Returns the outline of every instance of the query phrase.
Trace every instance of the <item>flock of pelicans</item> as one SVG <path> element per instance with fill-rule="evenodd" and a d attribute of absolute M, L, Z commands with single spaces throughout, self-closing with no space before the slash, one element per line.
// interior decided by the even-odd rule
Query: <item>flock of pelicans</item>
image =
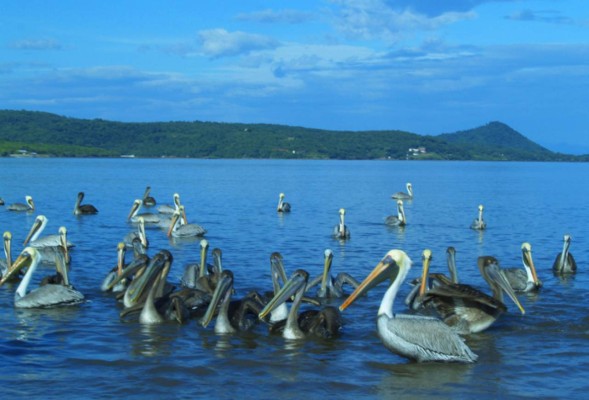
<path fill-rule="evenodd" d="M 403 250 L 390 250 L 363 281 L 359 282 L 347 273 L 341 273 L 334 277 L 330 274 L 333 256 L 331 250 L 325 250 L 323 274 L 313 279 L 301 268 L 287 278 L 280 253 L 273 253 L 270 258 L 273 291 L 266 293 L 251 292 L 240 299 L 233 299 L 233 273 L 222 266 L 222 251 L 217 248 L 212 250 L 212 264 L 207 264 L 208 242 L 205 238 L 200 239 L 200 262 L 186 266 L 178 289 L 167 280 L 173 261 L 173 255 L 164 249 L 149 258 L 145 225 L 160 226 L 172 237 L 204 237 L 207 231 L 199 225 L 187 223 L 185 210 L 177 193 L 173 195 L 174 205 L 158 206 L 156 212 L 138 213 L 142 207 L 157 207 L 148 187 L 142 199 L 135 200 L 127 219 L 138 226 L 120 242 L 117 248 L 117 264 L 105 277 L 101 285 L 101 291 L 110 292 L 124 305 L 121 317 L 137 314 L 140 323 L 149 324 L 196 319 L 206 328 L 216 317 L 214 331 L 221 335 L 249 329 L 260 321 L 268 324 L 271 332 L 278 333 L 287 339 L 301 339 L 311 335 L 326 338 L 336 337 L 342 325 L 341 312 L 382 281 L 390 281 L 377 313 L 377 331 L 385 347 L 397 354 L 418 361 L 475 362 L 477 358 L 460 336 L 483 331 L 493 324 L 507 308 L 503 301 L 504 292 L 525 313 L 515 293 L 540 290 L 542 284 L 536 273 L 529 242 L 521 245 L 522 268 L 501 268 L 495 257 L 483 256 L 477 259 L 479 271 L 490 287 L 490 294 L 458 281 L 454 247 L 447 248 L 448 276 L 440 273 L 430 273 L 431 251 L 427 248 L 422 255 L 422 276 L 410 283 L 414 286 L 404 302 L 413 313 L 401 314 L 392 312 L 395 298 L 411 267 L 412 261 Z M 1 260 L 2 274 L 0 286 L 9 281 L 18 283 L 13 304 L 19 308 L 43 308 L 77 304 L 84 302 L 84 295 L 75 289 L 68 276 L 71 243 L 67 239 L 67 230 L 62 226 L 56 235 L 40 236 L 48 220 L 39 214 L 24 241 L 25 248 L 13 263 L 11 255 L 11 233 L 3 233 L 5 258 Z M 563 248 L 554 261 L 553 270 L 556 274 L 574 274 L 578 268 L 570 251 L 571 237 L 565 234 Z M 392 197 L 397 200 L 397 215 L 386 217 L 385 224 L 396 226 L 407 224 L 402 202 L 413 199 L 412 185 L 407 183 L 407 192 L 396 193 Z M 56 274 L 44 278 L 36 289 L 28 291 L 32 276 L 40 263 L 55 264 Z M 345 209 L 340 209 L 339 222 L 334 228 L 333 237 L 340 239 L 350 238 L 350 231 L 345 224 Z M 74 209 L 76 215 L 94 214 L 99 211 L 91 204 L 82 204 L 84 194 L 79 192 Z M 12 211 L 34 211 L 35 205 L 31 196 L 26 196 L 26 204 L 12 204 L 6 208 Z M 486 229 L 482 204 L 470 228 L 480 230 Z M 291 207 L 281 192 L 277 208 L 278 213 L 291 212 Z M 323 303 L 334 298 L 344 298 L 339 308 L 328 305 L 321 308 Z M 353 286 L 353 292 L 346 297 L 343 285 Z M 303 302 L 319 307 L 300 311 Z M 126 252 L 133 253 L 132 261 L 126 262 Z"/>

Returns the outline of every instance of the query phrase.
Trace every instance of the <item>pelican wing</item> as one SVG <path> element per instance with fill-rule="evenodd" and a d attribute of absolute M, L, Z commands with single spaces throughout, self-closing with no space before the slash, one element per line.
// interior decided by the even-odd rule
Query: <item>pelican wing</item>
<path fill-rule="evenodd" d="M 397 345 L 394 351 L 418 361 L 450 361 L 473 362 L 479 357 L 472 352 L 464 342 L 464 340 L 454 332 L 445 324 L 436 318 L 414 315 L 399 314 L 387 320 L 386 325 L 389 338 L 383 338 L 383 341 L 387 347 L 387 340 L 394 340 Z"/>
<path fill-rule="evenodd" d="M 84 296 L 78 291 L 69 286 L 65 286 L 57 284 L 47 284 L 32 291 L 23 297 L 19 297 L 17 293 L 15 296 L 15 307 L 20 308 L 45 308 L 78 304 L 84 301 Z"/>
<path fill-rule="evenodd" d="M 443 284 L 439 285 L 434 285 L 425 295 L 427 299 L 437 297 L 443 297 L 447 298 L 460 299 L 463 301 L 471 301 L 493 308 L 498 308 L 506 311 L 505 305 L 492 297 L 476 289 L 469 285 L 461 284 L 452 284 L 446 285 Z"/>

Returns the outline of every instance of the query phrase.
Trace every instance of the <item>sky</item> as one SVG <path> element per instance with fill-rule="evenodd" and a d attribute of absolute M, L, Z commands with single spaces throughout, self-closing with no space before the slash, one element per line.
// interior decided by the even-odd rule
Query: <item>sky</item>
<path fill-rule="evenodd" d="M 69 117 L 134 122 L 171 121 L 203 121 L 281 124 L 333 130 L 402 130 L 426 136 L 475 128 L 493 121 L 501 121 L 537 143 L 552 150 L 573 154 L 589 154 L 589 0 L 416 0 L 178 1 L 125 0 L 118 2 L 87 0 L 3 0 L 0 9 L 0 109 L 44 111 Z"/>

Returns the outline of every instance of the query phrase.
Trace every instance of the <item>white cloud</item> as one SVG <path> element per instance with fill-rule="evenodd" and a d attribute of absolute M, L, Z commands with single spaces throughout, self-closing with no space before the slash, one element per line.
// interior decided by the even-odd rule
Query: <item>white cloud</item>
<path fill-rule="evenodd" d="M 24 40 L 13 41 L 9 46 L 14 49 L 23 50 L 58 50 L 62 49 L 62 45 L 57 41 L 53 39 L 22 39 Z"/>
<path fill-rule="evenodd" d="M 200 49 L 202 53 L 210 57 L 215 58 L 234 56 L 242 54 L 246 54 L 254 51 L 274 48 L 278 46 L 278 42 L 270 37 L 238 31 L 230 32 L 224 29 L 212 29 L 210 30 L 203 30 L 198 33 L 200 44 Z"/>

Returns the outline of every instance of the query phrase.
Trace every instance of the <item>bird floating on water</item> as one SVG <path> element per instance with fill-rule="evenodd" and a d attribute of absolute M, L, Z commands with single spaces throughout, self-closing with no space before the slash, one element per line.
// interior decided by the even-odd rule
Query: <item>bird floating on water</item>
<path fill-rule="evenodd" d="M 407 192 L 398 192 L 390 196 L 394 199 L 407 200 L 412 200 L 413 198 L 413 193 L 412 184 L 408 182 L 407 184 L 406 182 L 406 188 Z"/>
<path fill-rule="evenodd" d="M 340 221 L 338 225 L 335 226 L 333 232 L 333 236 L 337 239 L 349 239 L 351 236 L 350 231 L 346 225 L 345 224 L 345 210 L 346 209 L 342 208 L 339 211 L 339 217 Z"/>
<path fill-rule="evenodd" d="M 89 215 L 98 213 L 98 209 L 94 206 L 91 204 L 80 204 L 83 200 L 85 195 L 84 192 L 79 192 L 77 196 L 77 200 L 76 200 L 73 213 L 75 214 L 73 215 Z"/>
<path fill-rule="evenodd" d="M 521 247 L 521 251 L 523 268 L 504 268 L 503 270 L 507 279 L 514 291 L 519 292 L 528 292 L 538 290 L 542 285 L 542 283 L 538 277 L 537 274 L 532 257 L 532 251 L 530 243 L 524 242 Z"/>
<path fill-rule="evenodd" d="M 401 250 L 390 250 L 352 294 L 345 301 L 339 308 L 342 312 L 360 296 L 384 280 L 390 278 L 392 282 L 383 297 L 377 315 L 377 331 L 385 347 L 394 353 L 419 362 L 436 361 L 472 363 L 476 361 L 478 356 L 472 352 L 461 337 L 439 319 L 425 316 L 394 313 L 393 306 L 395 298 L 411 267 L 411 259 Z"/>
<path fill-rule="evenodd" d="M 565 233 L 564 238 L 563 248 L 561 252 L 557 255 L 552 267 L 554 274 L 572 274 L 576 273 L 577 269 L 577 265 L 575 260 L 573 256 L 569 251 L 572 239 L 570 235 L 566 234 Z"/>
<path fill-rule="evenodd" d="M 281 213 L 285 212 L 289 212 L 291 211 L 291 207 L 290 203 L 284 201 L 285 194 L 284 193 L 280 193 L 279 197 L 279 201 L 277 207 L 277 212 Z"/>
<path fill-rule="evenodd" d="M 485 230 L 486 228 L 486 223 L 483 219 L 483 209 L 484 209 L 483 205 L 479 205 L 478 208 L 478 217 L 474 219 L 474 220 L 471 225 L 470 228 L 474 230 Z"/>
<path fill-rule="evenodd" d="M 32 197 L 28 195 L 26 196 L 25 197 L 25 203 L 14 203 L 8 206 L 7 210 L 11 211 L 20 212 L 31 212 L 35 210 L 35 205 Z"/>

